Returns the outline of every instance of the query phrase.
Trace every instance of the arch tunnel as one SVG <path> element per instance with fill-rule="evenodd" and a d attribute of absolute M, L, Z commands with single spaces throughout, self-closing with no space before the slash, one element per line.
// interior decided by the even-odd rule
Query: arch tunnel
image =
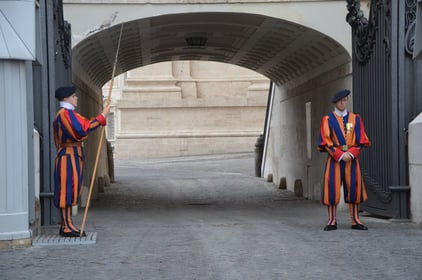
<path fill-rule="evenodd" d="M 287 188 L 293 190 L 298 181 L 303 185 L 305 198 L 319 199 L 320 185 L 324 157 L 317 155 L 315 150 L 319 123 L 322 115 L 331 110 L 329 99 L 337 89 L 351 86 L 351 60 L 348 48 L 327 35 L 305 26 L 286 20 L 257 14 L 224 12 L 200 12 L 163 15 L 124 22 L 118 62 L 116 66 L 116 76 L 139 67 L 161 62 L 187 60 L 213 61 L 227 63 L 247 68 L 266 76 L 275 83 L 268 109 L 268 118 L 262 170 L 263 177 L 271 176 L 275 183 L 287 181 Z M 121 25 L 117 24 L 108 28 L 88 34 L 86 38 L 77 43 L 72 49 L 72 61 L 73 81 L 83 94 L 82 103 L 89 103 L 82 110 L 89 115 L 95 114 L 102 103 L 101 87 L 110 80 L 120 33 Z M 87 142 L 88 151 L 95 151 L 96 139 Z M 100 165 L 99 172 L 107 172 Z M 87 168 L 88 173 L 92 168 L 89 162 Z"/>
<path fill-rule="evenodd" d="M 282 85 L 311 73 L 327 70 L 327 66 L 332 68 L 350 61 L 350 57 L 344 47 L 329 37 L 315 30 L 284 20 L 255 14 L 233 13 L 185 13 L 159 16 L 150 18 L 136 20 L 124 23 L 119 60 L 117 66 L 116 75 L 120 74 L 138 67 L 160 62 L 179 60 L 198 60 L 224 62 L 248 68 L 264 75 L 278 84 Z M 73 48 L 73 73 L 89 84 L 100 87 L 110 80 L 116 50 L 120 31 L 120 24 L 92 34 Z"/>

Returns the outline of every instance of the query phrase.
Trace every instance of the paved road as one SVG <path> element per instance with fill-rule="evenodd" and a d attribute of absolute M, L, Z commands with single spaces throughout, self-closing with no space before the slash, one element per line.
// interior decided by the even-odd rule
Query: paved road
<path fill-rule="evenodd" d="M 105 189 L 105 193 L 99 194 L 99 199 L 92 202 L 86 227 L 88 231 L 98 231 L 98 244 L 20 249 L 0 251 L 0 279 L 228 279 L 331 279 L 422 279 L 422 227 L 414 224 L 393 222 L 364 215 L 362 219 L 369 228 L 367 232 L 350 230 L 348 212 L 339 212 L 339 230 L 325 233 L 322 229 L 326 220 L 326 209 L 317 202 L 295 198 L 291 192 L 278 190 L 275 185 L 253 176 L 253 154 L 235 154 L 233 155 L 196 157 L 138 161 L 119 161 L 115 162 L 116 182 Z M 74 220 L 79 224 L 82 214 Z"/>

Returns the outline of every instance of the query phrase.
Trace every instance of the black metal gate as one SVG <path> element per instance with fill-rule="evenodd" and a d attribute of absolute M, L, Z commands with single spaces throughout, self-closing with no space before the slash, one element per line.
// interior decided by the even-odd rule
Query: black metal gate
<path fill-rule="evenodd" d="M 57 209 L 53 206 L 54 188 L 53 174 L 54 164 L 54 159 L 56 151 L 52 135 L 52 124 L 57 108 L 57 102 L 54 97 L 55 89 L 59 86 L 65 85 L 71 83 L 71 40 L 70 25 L 63 18 L 63 0 L 39 0 L 37 14 L 38 18 L 37 29 L 39 33 L 37 36 L 37 48 L 40 53 L 39 60 L 33 63 L 33 89 L 34 96 L 33 100 L 34 120 L 34 125 L 40 135 L 40 189 L 41 221 L 41 225 L 57 224 L 58 220 Z"/>
<path fill-rule="evenodd" d="M 409 218 L 409 192 L 407 138 L 407 130 L 409 122 L 422 110 L 421 98 L 422 79 L 417 79 L 418 68 L 422 70 L 420 61 L 413 61 L 412 57 L 415 32 L 417 0 L 372 0 L 369 18 L 365 17 L 360 9 L 360 1 L 354 0 L 347 0 L 347 7 L 349 12 L 346 19 L 352 28 L 353 60 L 353 101 L 354 111 L 361 114 L 369 137 L 372 142 L 372 147 L 364 151 L 361 156 L 361 163 L 368 194 L 368 201 L 361 206 L 363 210 L 386 217 Z"/>

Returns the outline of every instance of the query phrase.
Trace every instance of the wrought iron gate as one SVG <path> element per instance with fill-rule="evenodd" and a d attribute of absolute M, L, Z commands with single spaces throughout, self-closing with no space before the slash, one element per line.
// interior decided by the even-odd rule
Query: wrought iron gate
<path fill-rule="evenodd" d="M 37 43 L 40 54 L 39 60 L 33 63 L 33 74 L 34 102 L 33 106 L 34 114 L 34 125 L 40 134 L 40 187 L 41 221 L 41 225 L 57 224 L 58 220 L 57 210 L 52 202 L 54 187 L 53 175 L 54 161 L 56 150 L 53 140 L 52 133 L 52 124 L 57 108 L 57 102 L 54 97 L 55 88 L 71 83 L 71 39 L 70 25 L 63 18 L 63 0 L 40 0 L 38 11 L 39 23 L 38 30 L 45 30 L 45 32 L 41 32 Z"/>
<path fill-rule="evenodd" d="M 415 32 L 416 5 L 417 0 L 372 0 L 368 19 L 364 16 L 360 7 L 360 1 L 354 0 L 347 0 L 347 7 L 349 12 L 346 19 L 352 28 L 353 60 L 353 101 L 354 111 L 362 115 L 372 146 L 361 154 L 361 163 L 368 194 L 368 201 L 362 205 L 362 209 L 369 212 L 387 217 L 404 218 L 409 218 L 409 202 L 407 136 L 407 128 L 409 123 L 422 109 L 421 99 L 422 79 L 416 80 L 418 69 L 422 66 L 419 61 L 412 61 L 413 43 Z"/>

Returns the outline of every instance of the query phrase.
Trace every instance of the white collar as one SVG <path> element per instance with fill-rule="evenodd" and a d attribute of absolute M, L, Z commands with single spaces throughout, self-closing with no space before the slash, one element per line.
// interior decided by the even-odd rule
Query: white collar
<path fill-rule="evenodd" d="M 60 101 L 59 104 L 60 107 L 71 110 L 73 110 L 76 108 L 73 105 L 68 102 L 62 101 Z"/>
<path fill-rule="evenodd" d="M 347 109 L 346 109 L 343 111 L 341 111 L 336 108 L 334 109 L 334 113 L 341 117 L 345 117 L 348 113 Z"/>

